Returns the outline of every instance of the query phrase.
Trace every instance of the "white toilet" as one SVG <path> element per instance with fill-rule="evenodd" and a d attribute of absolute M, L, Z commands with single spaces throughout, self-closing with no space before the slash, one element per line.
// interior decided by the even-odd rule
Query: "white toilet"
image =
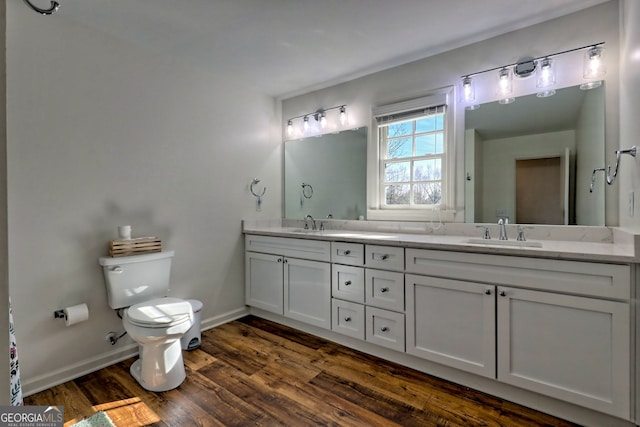
<path fill-rule="evenodd" d="M 123 325 L 125 330 L 133 340 L 139 344 L 139 359 L 134 362 L 129 371 L 143 388 L 155 392 L 169 390 L 178 387 L 186 377 L 182 355 L 181 337 L 191 328 L 194 318 L 192 306 L 188 301 L 165 296 L 169 293 L 169 280 L 173 251 L 162 252 L 122 257 L 100 257 L 99 262 L 103 269 L 108 297 L 108 303 L 114 309 L 124 308 Z"/>

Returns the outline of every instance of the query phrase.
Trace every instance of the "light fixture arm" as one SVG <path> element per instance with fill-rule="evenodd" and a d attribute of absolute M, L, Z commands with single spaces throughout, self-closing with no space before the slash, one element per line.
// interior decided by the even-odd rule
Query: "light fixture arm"
<path fill-rule="evenodd" d="M 633 157 L 636 157 L 637 149 L 635 145 L 630 148 L 623 150 L 615 150 L 616 158 L 616 162 L 614 170 L 613 175 L 611 175 L 611 166 L 609 165 L 606 172 L 606 178 L 607 184 L 611 185 L 615 182 L 618 172 L 620 163 L 621 155 L 624 154 L 628 154 Z"/>
<path fill-rule="evenodd" d="M 51 3 L 50 8 L 46 9 L 38 7 L 34 5 L 29 1 L 31 0 L 24 0 L 25 3 L 33 10 L 43 15 L 51 15 L 56 12 L 60 8 L 60 4 L 56 1 L 55 0 L 51 0 Z"/>

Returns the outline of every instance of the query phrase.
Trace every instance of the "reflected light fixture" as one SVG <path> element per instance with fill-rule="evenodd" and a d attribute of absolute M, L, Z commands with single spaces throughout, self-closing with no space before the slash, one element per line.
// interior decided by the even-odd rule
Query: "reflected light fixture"
<path fill-rule="evenodd" d="M 538 88 L 542 90 L 536 94 L 539 97 L 548 97 L 554 95 L 556 92 L 553 87 L 555 84 L 555 70 L 553 66 L 553 62 L 554 61 L 547 57 L 541 60 L 539 64 L 539 69 L 536 84 L 537 89 Z"/>
<path fill-rule="evenodd" d="M 596 80 L 594 81 L 586 82 L 580 85 L 580 89 L 585 90 L 592 89 L 601 86 L 603 77 L 606 73 L 606 69 L 604 63 L 604 48 L 601 46 L 593 46 L 585 52 L 583 63 L 583 77 L 588 80 Z"/>
<path fill-rule="evenodd" d="M 293 133 L 293 124 L 292 120 L 288 120 L 287 128 L 287 132 L 290 137 Z"/>
<path fill-rule="evenodd" d="M 342 125 L 344 125 L 346 122 L 346 105 L 345 107 L 344 105 L 340 107 L 339 116 L 339 120 Z"/>
<path fill-rule="evenodd" d="M 305 115 L 303 121 L 303 127 L 304 131 L 307 131 L 309 128 L 309 120 L 308 116 Z"/>

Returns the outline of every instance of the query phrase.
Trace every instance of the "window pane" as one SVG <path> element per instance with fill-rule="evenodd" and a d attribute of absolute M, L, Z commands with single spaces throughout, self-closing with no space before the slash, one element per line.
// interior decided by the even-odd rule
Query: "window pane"
<path fill-rule="evenodd" d="M 416 138 L 416 155 L 418 156 L 432 154 L 441 154 L 443 151 L 443 133 L 436 133 L 434 134 L 430 134 L 418 136 Z"/>
<path fill-rule="evenodd" d="M 414 123 L 411 121 L 400 123 L 392 125 L 387 127 L 387 137 L 391 138 L 400 136 L 411 135 L 413 132 L 413 124 Z"/>
<path fill-rule="evenodd" d="M 408 138 L 402 138 L 392 139 L 388 140 L 386 157 L 387 159 L 408 157 L 412 157 L 412 138 L 410 137 Z"/>
<path fill-rule="evenodd" d="M 442 175 L 441 170 L 441 159 L 436 159 L 419 160 L 414 162 L 414 180 L 419 181 L 436 180 L 440 180 Z"/>
<path fill-rule="evenodd" d="M 385 199 L 387 205 L 394 205 L 409 204 L 410 185 L 406 184 L 398 184 L 394 185 L 385 185 Z"/>
<path fill-rule="evenodd" d="M 385 182 L 406 182 L 410 181 L 410 162 L 400 162 L 396 163 L 385 163 Z"/>
<path fill-rule="evenodd" d="M 439 130 L 443 130 L 443 114 L 438 114 L 440 115 L 430 116 L 416 121 L 416 133 L 431 132 Z"/>
<path fill-rule="evenodd" d="M 425 205 L 432 205 L 439 204 L 441 200 L 441 183 L 437 182 L 432 183 L 423 183 L 414 185 L 414 204 Z"/>

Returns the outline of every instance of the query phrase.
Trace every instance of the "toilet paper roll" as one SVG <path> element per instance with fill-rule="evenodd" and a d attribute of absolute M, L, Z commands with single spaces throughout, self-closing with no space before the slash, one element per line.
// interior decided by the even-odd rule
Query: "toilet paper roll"
<path fill-rule="evenodd" d="M 80 322 L 88 320 L 89 316 L 88 305 L 84 304 L 80 304 L 64 308 L 65 324 L 67 326 L 71 326 Z"/>

